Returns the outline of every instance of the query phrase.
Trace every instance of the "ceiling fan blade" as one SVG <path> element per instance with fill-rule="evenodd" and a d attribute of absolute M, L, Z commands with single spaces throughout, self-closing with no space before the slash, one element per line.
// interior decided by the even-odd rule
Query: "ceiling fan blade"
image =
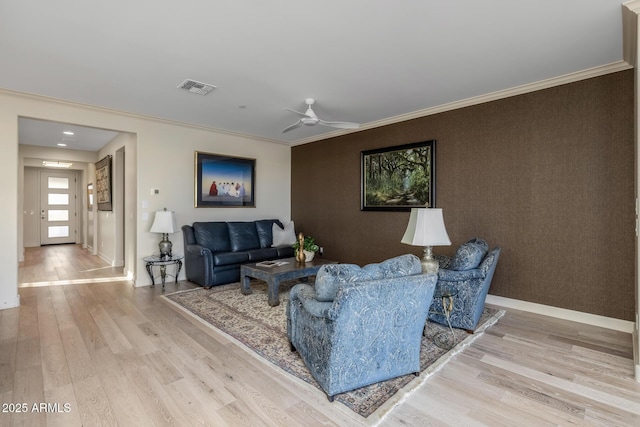
<path fill-rule="evenodd" d="M 325 126 L 344 129 L 357 129 L 361 126 L 357 123 L 347 122 L 330 122 L 322 120 L 319 120 L 319 123 Z"/>
<path fill-rule="evenodd" d="M 298 121 L 292 125 L 289 126 L 282 131 L 282 133 L 285 133 L 292 130 L 297 128 L 301 126 L 302 124 L 302 120 L 300 120 Z"/>
<path fill-rule="evenodd" d="M 307 115 L 307 114 L 296 111 L 288 108 L 283 108 L 286 110 L 294 113 L 299 115 L 300 116 L 304 118 L 310 117 L 312 116 Z"/>

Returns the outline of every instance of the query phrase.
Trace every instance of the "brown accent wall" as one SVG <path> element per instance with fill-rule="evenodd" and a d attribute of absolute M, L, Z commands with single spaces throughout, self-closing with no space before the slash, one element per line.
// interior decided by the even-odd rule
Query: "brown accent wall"
<path fill-rule="evenodd" d="M 518 96 L 303 145 L 292 148 L 292 215 L 297 230 L 313 235 L 325 251 L 325 257 L 343 262 L 365 264 L 408 252 L 421 255 L 420 248 L 400 244 L 410 214 L 403 212 L 373 212 L 360 210 L 360 151 L 436 139 L 436 206 L 443 209 L 446 226 L 453 246 L 434 248 L 434 252 L 452 255 L 459 244 L 477 235 L 503 250 L 490 291 L 494 295 L 632 321 L 634 317 L 634 164 L 633 69 Z"/>

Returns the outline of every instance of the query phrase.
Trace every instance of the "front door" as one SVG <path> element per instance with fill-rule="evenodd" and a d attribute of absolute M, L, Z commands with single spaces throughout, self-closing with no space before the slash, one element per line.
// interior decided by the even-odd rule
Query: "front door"
<path fill-rule="evenodd" d="M 51 244 L 76 243 L 76 173 L 67 171 L 53 171 L 43 170 L 40 174 L 40 208 L 41 212 L 40 245 L 46 245 Z"/>

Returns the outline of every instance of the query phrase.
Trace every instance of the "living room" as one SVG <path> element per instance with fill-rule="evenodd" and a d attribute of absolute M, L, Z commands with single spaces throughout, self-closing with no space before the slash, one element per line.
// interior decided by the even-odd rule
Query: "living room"
<path fill-rule="evenodd" d="M 275 218 L 295 221 L 297 229 L 314 236 L 323 247 L 327 258 L 360 264 L 376 262 L 401 253 L 421 251 L 399 243 L 408 219 L 407 212 L 361 212 L 361 151 L 436 139 L 436 206 L 443 208 L 452 247 L 435 247 L 436 253 L 451 254 L 459 243 L 478 235 L 504 251 L 490 291 L 493 301 L 628 331 L 637 320 L 635 257 L 635 198 L 634 71 L 625 66 L 566 83 L 332 138 L 293 146 L 264 139 L 7 90 L 0 91 L 0 134 L 5 152 L 0 173 L 6 185 L 1 209 L 5 220 L 0 236 L 18 250 L 8 252 L 0 263 L 6 273 L 0 288 L 0 304 L 5 308 L 20 306 L 16 267 L 23 251 L 23 180 L 24 157 L 18 145 L 18 118 L 26 117 L 117 131 L 124 136 L 95 154 L 93 162 L 126 148 L 127 189 L 122 206 L 127 233 L 123 266 L 140 288 L 150 284 L 142 258 L 157 250 L 157 235 L 149 233 L 154 212 L 166 208 L 175 212 L 179 224 L 213 220 Z M 247 209 L 194 209 L 194 155 L 196 151 L 256 159 L 256 208 Z M 113 217 L 103 212 L 96 212 L 103 231 L 102 243 L 111 248 Z M 175 252 L 183 252 L 181 233 L 171 235 Z M 114 252 L 103 254 L 109 262 L 119 262 Z"/>

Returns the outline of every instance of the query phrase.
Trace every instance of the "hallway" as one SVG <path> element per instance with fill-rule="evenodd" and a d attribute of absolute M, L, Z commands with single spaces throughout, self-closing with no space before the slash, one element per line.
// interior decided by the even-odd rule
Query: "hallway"
<path fill-rule="evenodd" d="M 66 285 L 76 283 L 94 283 L 118 280 L 127 280 L 127 277 L 123 274 L 122 267 L 113 267 L 99 257 L 90 253 L 90 251 L 77 244 L 64 244 L 25 248 L 25 261 L 19 263 L 18 278 L 18 287 L 33 287 L 57 285 Z"/>

